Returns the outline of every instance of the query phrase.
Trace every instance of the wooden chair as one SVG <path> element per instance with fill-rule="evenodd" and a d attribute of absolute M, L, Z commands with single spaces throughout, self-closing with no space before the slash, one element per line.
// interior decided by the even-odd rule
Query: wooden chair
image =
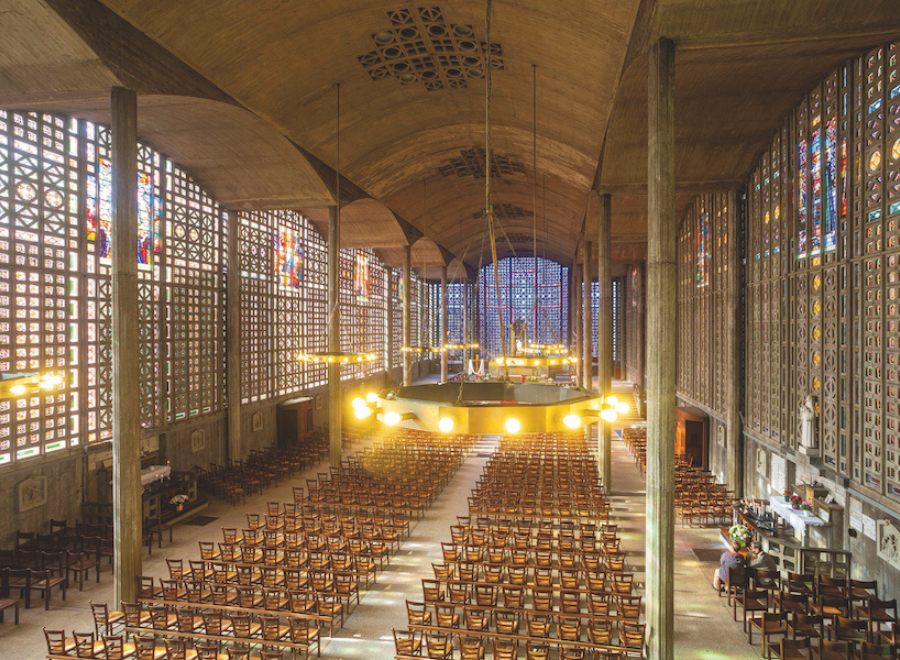
<path fill-rule="evenodd" d="M 764 612 L 768 610 L 768 592 L 764 589 L 753 589 L 747 588 L 739 595 L 734 598 L 733 609 L 733 618 L 736 622 L 736 612 L 739 605 L 742 609 L 743 613 L 742 617 L 743 623 L 743 629 L 746 634 L 747 630 L 747 613 Z"/>
<path fill-rule="evenodd" d="M 20 599 L 11 597 L 10 578 L 10 569 L 4 568 L 0 570 L 0 623 L 3 623 L 5 610 L 10 608 L 14 608 L 15 616 L 14 620 L 15 625 L 19 625 Z"/>
<path fill-rule="evenodd" d="M 898 647 L 895 645 L 884 645 L 867 642 L 860 643 L 859 660 L 896 660 L 898 657 Z"/>
<path fill-rule="evenodd" d="M 133 639 L 136 651 L 136 660 L 162 660 L 166 657 L 167 653 L 164 646 L 156 646 L 156 640 L 154 636 L 150 635 L 135 635 Z"/>
<path fill-rule="evenodd" d="M 62 593 L 62 600 L 66 599 L 67 576 L 65 574 L 55 577 L 51 576 L 51 571 L 47 570 L 32 571 L 30 589 L 39 591 L 44 602 L 45 610 L 49 609 L 52 589 L 58 587 Z"/>
<path fill-rule="evenodd" d="M 896 599 L 886 600 L 880 600 L 874 597 L 867 599 L 866 606 L 857 606 L 857 616 L 866 619 L 869 625 L 869 632 L 876 634 L 880 633 L 882 624 L 892 622 L 897 625 L 897 603 Z"/>
<path fill-rule="evenodd" d="M 809 656 L 814 660 L 853 660 L 852 647 L 849 641 L 831 641 L 819 638 L 817 647 L 813 647 Z"/>
<path fill-rule="evenodd" d="M 49 630 L 45 627 L 43 630 L 47 645 L 48 655 L 71 655 L 75 648 L 75 643 L 74 639 L 65 637 L 65 630 Z"/>
<path fill-rule="evenodd" d="M 784 637 L 776 644 L 769 644 L 767 648 L 770 658 L 772 653 L 780 660 L 808 660 L 810 651 L 810 641 L 808 638 L 794 639 Z"/>
<path fill-rule="evenodd" d="M 321 651 L 320 630 L 316 623 L 307 619 L 291 618 L 289 621 L 289 636 L 290 640 L 293 644 L 302 645 L 304 652 L 304 657 L 308 659 L 310 647 L 314 644 L 317 650 L 317 656 L 321 656 Z"/>
<path fill-rule="evenodd" d="M 485 656 L 485 647 L 482 637 L 463 635 L 458 637 L 460 656 L 460 660 L 484 660 Z"/>
<path fill-rule="evenodd" d="M 427 657 L 440 660 L 451 660 L 453 656 L 453 647 L 451 635 L 446 633 L 433 631 L 427 631 L 424 633 L 425 645 L 427 648 Z"/>
<path fill-rule="evenodd" d="M 417 656 L 421 656 L 422 648 L 422 642 L 421 635 L 418 631 L 401 630 L 393 629 L 393 635 L 395 643 L 395 651 L 397 655 Z"/>
<path fill-rule="evenodd" d="M 771 658 L 771 653 L 767 644 L 768 638 L 774 635 L 787 635 L 786 614 L 782 613 L 774 614 L 766 612 L 762 612 L 760 616 L 749 619 L 748 636 L 748 643 L 753 644 L 752 640 L 753 630 L 755 629 L 759 630 L 761 637 L 761 654 L 767 658 Z"/>
<path fill-rule="evenodd" d="M 747 576 L 746 569 L 742 567 L 729 567 L 726 571 L 726 580 L 719 586 L 719 594 L 721 597 L 722 589 L 724 588 L 728 601 L 728 605 L 732 606 L 734 597 L 739 590 L 743 589 L 747 581 Z"/>
<path fill-rule="evenodd" d="M 126 644 L 121 635 L 116 636 L 102 635 L 103 651 L 105 660 L 123 660 L 134 657 L 136 652 L 134 644 Z"/>
<path fill-rule="evenodd" d="M 806 637 L 812 639 L 818 639 L 823 637 L 823 617 L 820 615 L 812 615 L 794 612 L 787 624 L 788 634 L 793 640 L 802 637 Z"/>

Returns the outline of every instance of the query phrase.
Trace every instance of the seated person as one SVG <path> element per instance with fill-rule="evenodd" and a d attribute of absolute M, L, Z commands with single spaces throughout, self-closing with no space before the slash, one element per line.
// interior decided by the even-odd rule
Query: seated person
<path fill-rule="evenodd" d="M 751 569 L 768 571 L 777 571 L 777 565 L 773 557 L 763 550 L 761 542 L 757 540 L 752 540 L 748 546 L 750 551 L 751 559 L 749 566 Z M 759 581 L 759 585 L 764 586 L 769 586 L 774 583 L 772 579 L 764 579 Z"/>
<path fill-rule="evenodd" d="M 716 571 L 714 576 L 713 585 L 718 592 L 725 583 L 727 578 L 727 572 L 729 568 L 741 568 L 745 567 L 745 558 L 740 554 L 741 544 L 737 541 L 733 539 L 729 541 L 730 546 L 730 550 L 725 551 L 720 558 L 720 562 L 721 566 Z"/>

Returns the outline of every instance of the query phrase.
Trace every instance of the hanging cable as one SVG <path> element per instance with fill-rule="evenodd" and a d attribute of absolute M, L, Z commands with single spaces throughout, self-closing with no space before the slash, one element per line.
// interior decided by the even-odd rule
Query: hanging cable
<path fill-rule="evenodd" d="M 533 254 L 534 276 L 534 288 L 533 295 L 534 299 L 533 322 L 534 344 L 538 339 L 538 312 L 539 308 L 538 299 L 538 273 L 537 250 L 537 157 L 536 134 L 537 127 L 536 114 L 536 65 L 532 63 L 533 81 L 533 207 Z"/>
<path fill-rule="evenodd" d="M 491 56 L 492 52 L 491 39 L 491 0 L 486 0 L 486 44 L 485 49 L 486 93 L 485 156 L 486 160 L 485 193 L 485 211 L 487 218 L 490 237 L 495 279 L 495 288 L 499 319 L 504 373 L 504 379 L 508 380 L 509 374 L 507 359 L 506 334 L 503 316 L 502 295 L 499 285 L 499 272 L 496 239 L 491 198 L 491 159 L 490 122 L 492 91 L 492 67 Z"/>

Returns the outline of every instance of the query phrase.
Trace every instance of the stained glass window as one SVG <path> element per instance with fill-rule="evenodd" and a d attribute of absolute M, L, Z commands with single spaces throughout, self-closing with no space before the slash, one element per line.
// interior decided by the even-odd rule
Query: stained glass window
<path fill-rule="evenodd" d="M 568 335 L 568 287 L 569 269 L 551 261 L 537 258 L 538 286 L 537 299 L 538 303 L 537 336 L 529 334 L 529 343 L 554 344 L 564 343 Z M 534 324 L 534 276 L 535 260 L 531 257 L 510 257 L 499 261 L 498 265 L 502 298 L 504 322 L 507 328 L 506 334 L 509 339 L 509 329 L 515 321 L 524 321 L 531 328 Z M 482 352 L 488 356 L 501 354 L 500 332 L 493 264 L 481 268 L 478 280 L 479 321 Z"/>
<path fill-rule="evenodd" d="M 703 287 L 709 285 L 710 233 L 710 220 L 708 210 L 703 210 L 700 215 L 697 222 L 696 237 L 696 253 L 697 257 L 696 274 L 696 283 L 698 287 Z"/>

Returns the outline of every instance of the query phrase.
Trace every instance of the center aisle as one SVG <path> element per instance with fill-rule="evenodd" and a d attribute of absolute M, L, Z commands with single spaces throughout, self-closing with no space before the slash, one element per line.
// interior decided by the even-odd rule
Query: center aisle
<path fill-rule="evenodd" d="M 727 606 L 727 599 L 718 597 L 712 587 L 712 575 L 719 562 L 699 561 L 693 550 L 725 550 L 717 529 L 683 529 L 678 524 L 675 533 L 675 660 L 759 660 L 759 645 L 750 646 L 739 622 L 733 621 L 731 608 Z M 641 591 L 644 587 L 645 555 L 645 531 L 646 481 L 619 436 L 614 433 L 612 447 L 612 475 L 611 514 L 619 525 L 620 546 L 627 552 L 629 570 L 633 570 Z"/>
<path fill-rule="evenodd" d="M 323 643 L 322 658 L 388 660 L 395 656 L 392 628 L 407 629 L 406 600 L 422 601 L 422 579 L 433 578 L 432 563 L 442 562 L 441 541 L 448 541 L 449 527 L 457 523 L 457 516 L 468 516 L 468 498 L 497 443 L 497 438 L 487 437 L 476 443 L 472 453 L 415 527 L 409 537 L 353 611 L 343 627 L 330 642 Z"/>

